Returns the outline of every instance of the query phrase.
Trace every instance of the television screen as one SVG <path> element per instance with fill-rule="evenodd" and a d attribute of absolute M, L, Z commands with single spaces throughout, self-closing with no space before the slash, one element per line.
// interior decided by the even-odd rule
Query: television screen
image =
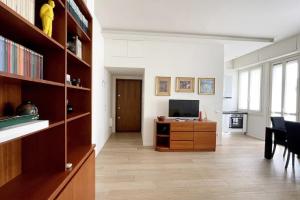
<path fill-rule="evenodd" d="M 199 111 L 199 100 L 174 100 L 170 99 L 169 102 L 169 117 L 189 117 L 193 118 L 198 117 Z"/>

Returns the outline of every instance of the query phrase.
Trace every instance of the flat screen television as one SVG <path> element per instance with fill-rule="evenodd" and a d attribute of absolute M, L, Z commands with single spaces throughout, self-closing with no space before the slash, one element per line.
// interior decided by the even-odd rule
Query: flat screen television
<path fill-rule="evenodd" d="M 199 100 L 180 100 L 170 99 L 169 102 L 169 117 L 180 118 L 194 118 L 198 117 L 199 113 Z"/>

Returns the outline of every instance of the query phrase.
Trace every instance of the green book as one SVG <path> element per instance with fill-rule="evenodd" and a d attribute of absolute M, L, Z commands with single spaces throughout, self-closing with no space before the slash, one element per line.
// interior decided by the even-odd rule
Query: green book
<path fill-rule="evenodd" d="M 16 125 L 23 123 L 29 122 L 34 120 L 38 120 L 39 119 L 39 115 L 26 115 L 22 116 L 18 116 L 10 117 L 0 118 L 0 129 L 3 128 L 11 126 Z"/>

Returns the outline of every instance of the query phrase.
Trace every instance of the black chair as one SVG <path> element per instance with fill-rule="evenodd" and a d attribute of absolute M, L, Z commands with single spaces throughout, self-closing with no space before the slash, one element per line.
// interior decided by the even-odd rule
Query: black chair
<path fill-rule="evenodd" d="M 295 153 L 296 154 L 297 154 L 299 159 L 300 151 L 300 123 L 294 122 L 286 122 L 287 132 L 287 140 L 288 154 L 285 168 L 287 168 L 289 164 L 290 154 L 291 152 L 292 154 L 292 164 L 294 168 Z"/>
<path fill-rule="evenodd" d="M 284 158 L 287 150 L 287 131 L 284 118 L 282 117 L 271 117 L 272 127 L 274 134 L 274 139 L 273 143 L 274 143 L 272 154 L 274 155 L 276 148 L 277 145 L 281 145 L 285 147 L 283 156 Z"/>

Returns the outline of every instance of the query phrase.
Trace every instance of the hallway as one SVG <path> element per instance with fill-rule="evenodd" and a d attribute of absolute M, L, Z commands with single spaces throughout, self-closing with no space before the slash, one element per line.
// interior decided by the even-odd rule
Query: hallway
<path fill-rule="evenodd" d="M 284 161 L 282 157 L 283 149 L 278 148 L 275 156 L 272 161 L 268 161 L 263 158 L 264 148 L 264 142 L 242 135 L 226 135 L 223 139 L 223 146 L 217 146 L 217 152 L 189 152 L 165 153 L 157 152 L 150 148 L 145 148 L 142 146 L 141 135 L 136 133 L 120 133 L 118 134 L 113 134 L 96 159 L 96 196 L 98 200 L 155 200 L 159 199 L 164 200 L 168 199 L 173 200 L 196 200 L 203 199 L 207 200 L 216 199 L 263 199 L 261 200 L 270 199 L 277 200 L 300 199 L 300 169 L 299 162 L 295 162 L 295 172 L 293 172 L 291 165 L 286 172 L 284 168 Z"/>

